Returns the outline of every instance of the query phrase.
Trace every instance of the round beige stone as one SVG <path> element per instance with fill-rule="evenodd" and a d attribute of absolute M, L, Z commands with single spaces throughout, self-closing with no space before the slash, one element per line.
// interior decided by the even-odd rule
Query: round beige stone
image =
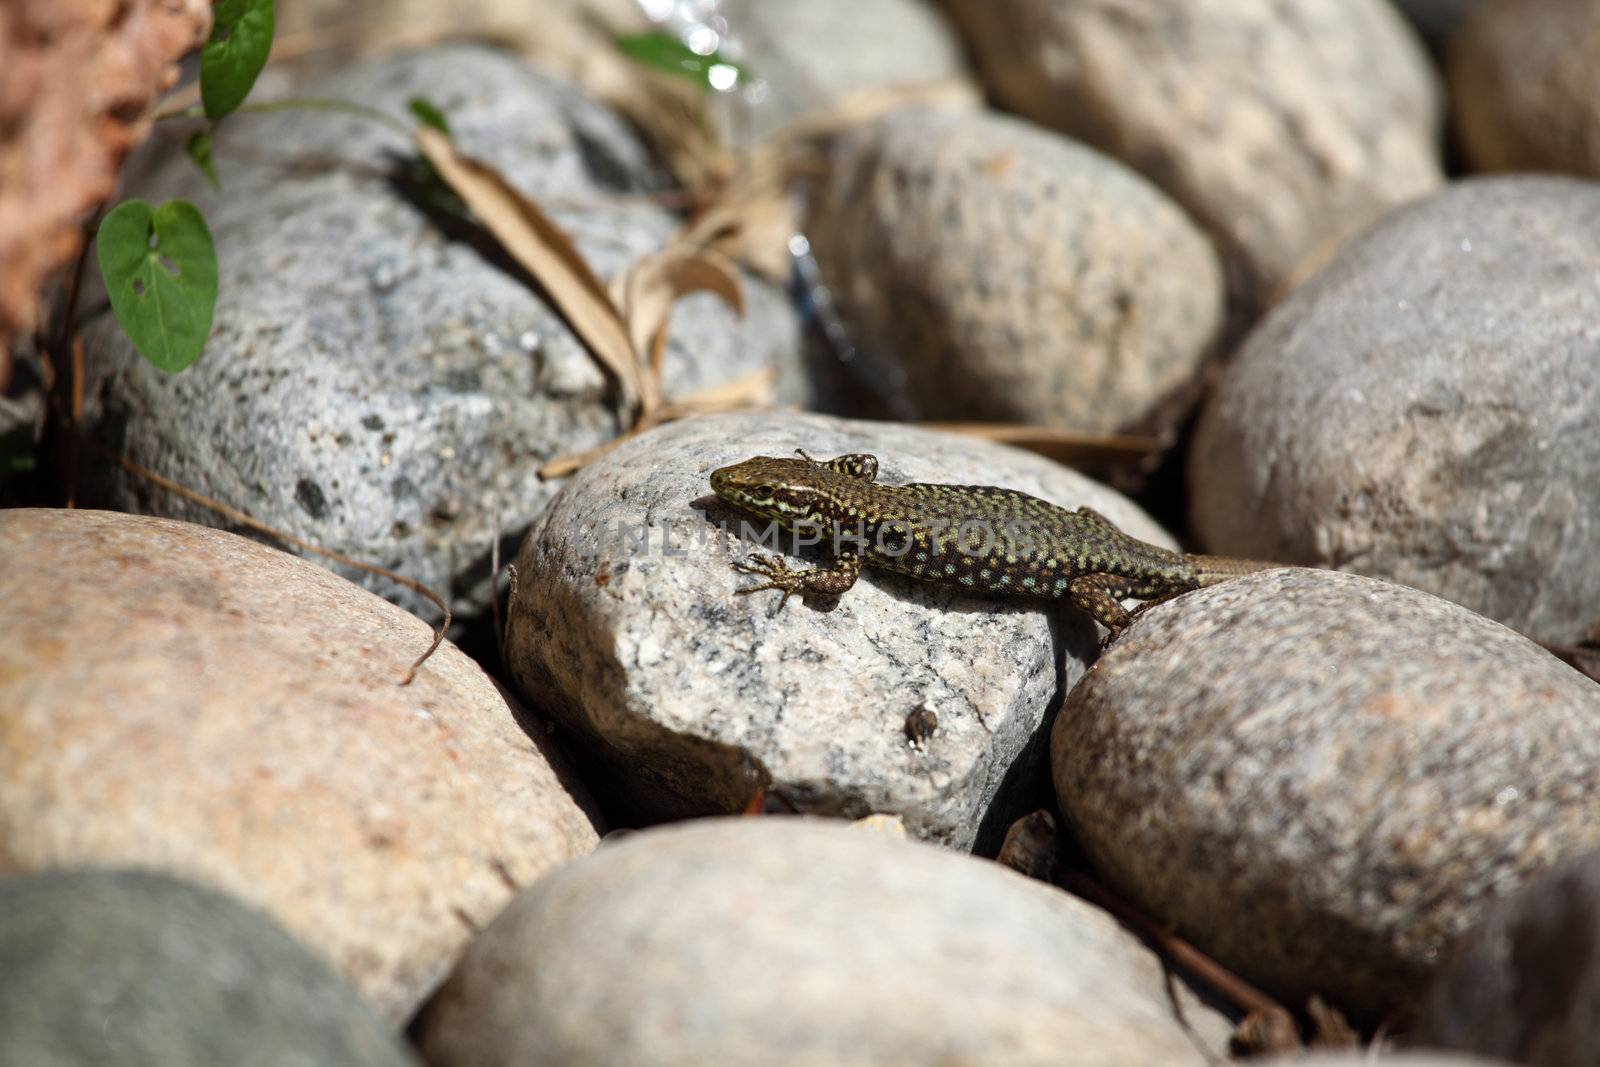
<path fill-rule="evenodd" d="M 309 562 L 235 535 L 179 522 L 104 512 L 22 509 L 0 512 L 0 597 L 10 634 L 0 646 L 0 875 L 63 866 L 140 866 L 164 870 L 223 888 L 270 911 L 300 938 L 329 957 L 393 1019 L 403 1018 L 438 980 L 473 931 L 494 916 L 519 886 L 592 849 L 598 838 L 593 821 L 538 741 L 530 741 L 485 673 L 451 644 L 443 645 L 408 687 L 397 683 L 430 638 L 421 620 Z"/>
<path fill-rule="evenodd" d="M 1101 149 L 1139 170 L 1185 207 L 1212 233 L 1234 273 L 1234 290 L 1247 301 L 1267 303 L 1329 248 L 1399 203 L 1436 188 L 1442 180 L 1436 141 L 1442 113 L 1437 80 L 1416 36 L 1387 0 L 953 0 L 943 0 L 970 42 L 985 86 L 1001 106 Z"/>

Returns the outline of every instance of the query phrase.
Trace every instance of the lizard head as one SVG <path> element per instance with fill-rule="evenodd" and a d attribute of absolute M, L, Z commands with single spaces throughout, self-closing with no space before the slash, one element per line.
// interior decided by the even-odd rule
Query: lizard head
<path fill-rule="evenodd" d="M 819 521 L 826 512 L 828 471 L 812 460 L 768 457 L 755 457 L 733 465 L 714 470 L 710 476 L 711 487 L 719 498 L 740 510 L 784 524 Z"/>

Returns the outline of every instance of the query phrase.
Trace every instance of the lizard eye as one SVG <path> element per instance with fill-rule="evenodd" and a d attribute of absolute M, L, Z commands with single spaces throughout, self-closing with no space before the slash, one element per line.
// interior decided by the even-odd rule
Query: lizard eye
<path fill-rule="evenodd" d="M 764 498 L 770 498 L 776 493 L 776 486 L 771 484 L 761 484 L 756 487 L 754 491 L 755 495 Z"/>

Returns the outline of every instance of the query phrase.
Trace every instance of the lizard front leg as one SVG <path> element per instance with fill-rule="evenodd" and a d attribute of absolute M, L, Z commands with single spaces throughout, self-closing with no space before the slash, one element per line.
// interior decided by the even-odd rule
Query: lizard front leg
<path fill-rule="evenodd" d="M 754 556 L 749 560 L 732 564 L 735 570 L 767 578 L 762 584 L 736 590 L 736 595 L 745 595 L 769 589 L 783 590 L 780 610 L 792 594 L 828 596 L 837 596 L 850 589 L 858 579 L 862 565 L 861 555 L 853 550 L 841 551 L 829 567 L 794 569 L 785 559 L 775 556 Z"/>
<path fill-rule="evenodd" d="M 796 449 L 797 453 L 803 458 L 820 467 L 834 472 L 869 482 L 875 481 L 879 466 L 876 456 L 866 453 L 856 453 L 842 454 L 828 460 L 817 460 L 802 450 Z"/>

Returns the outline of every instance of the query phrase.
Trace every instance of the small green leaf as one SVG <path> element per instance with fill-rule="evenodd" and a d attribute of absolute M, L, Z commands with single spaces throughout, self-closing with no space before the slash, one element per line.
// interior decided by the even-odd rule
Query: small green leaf
<path fill-rule="evenodd" d="M 156 208 L 139 199 L 121 203 L 102 220 L 96 238 L 97 256 L 115 317 L 141 354 L 158 368 L 171 372 L 183 371 L 199 356 L 209 336 L 218 288 L 218 268 L 212 237 L 198 209 L 186 201 L 172 200 Z"/>
<path fill-rule="evenodd" d="M 196 131 L 186 142 L 185 150 L 213 187 L 220 192 L 221 186 L 213 155 L 213 133 L 209 128 Z"/>
<path fill-rule="evenodd" d="M 409 110 L 416 119 L 423 125 L 436 129 L 448 137 L 453 135 L 448 120 L 443 111 L 425 98 L 417 96 L 411 98 L 408 103 Z"/>
<path fill-rule="evenodd" d="M 266 62 L 271 49 L 275 20 L 274 0 L 217 0 L 214 10 L 214 28 L 210 38 L 201 51 L 200 75 L 202 100 L 207 117 L 214 121 L 232 112 L 244 102 Z"/>
<path fill-rule="evenodd" d="M 719 54 L 699 55 L 673 36 L 659 32 L 616 36 L 615 43 L 622 52 L 635 60 L 655 69 L 691 80 L 705 88 L 726 89 L 737 83 L 749 80 L 750 75 L 747 69 L 721 58 Z"/>

